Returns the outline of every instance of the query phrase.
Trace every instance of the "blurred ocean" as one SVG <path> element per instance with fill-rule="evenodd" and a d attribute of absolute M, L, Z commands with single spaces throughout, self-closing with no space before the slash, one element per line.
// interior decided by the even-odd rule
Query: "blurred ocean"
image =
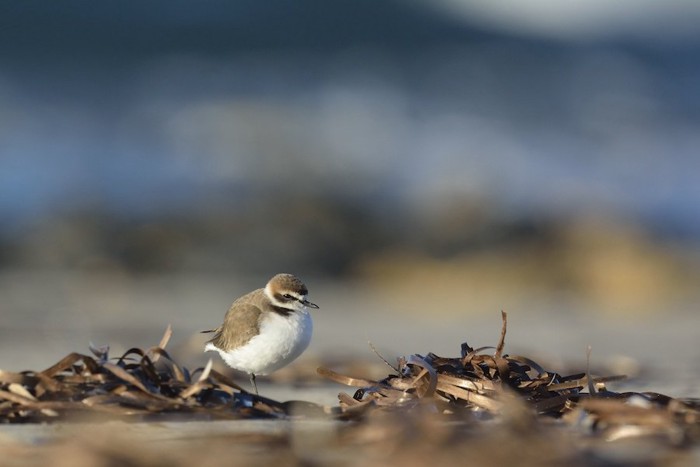
<path fill-rule="evenodd" d="M 237 2 L 212 1 L 200 6 L 182 2 L 155 2 L 145 5 L 90 5 L 65 1 L 47 5 L 34 2 L 4 3 L 0 31 L 0 213 L 2 234 L 15 235 L 40 218 L 91 209 L 129 218 L 180 216 L 207 209 L 236 209 L 270 193 L 346 200 L 361 209 L 398 215 L 421 215 L 450 200 L 464 197 L 485 201 L 498 217 L 555 217 L 592 212 L 643 224 L 664 236 L 697 240 L 700 235 L 700 131 L 700 35 L 685 25 L 699 9 L 679 1 L 656 9 L 647 2 L 636 9 L 637 22 L 616 29 L 613 20 L 606 31 L 576 23 L 576 37 L 527 23 L 516 28 L 508 14 L 484 13 L 482 2 L 454 2 L 462 13 L 418 2 L 339 2 L 335 5 Z M 594 22 L 597 5 L 592 5 L 578 20 Z M 552 10 L 565 25 L 575 15 Z"/>

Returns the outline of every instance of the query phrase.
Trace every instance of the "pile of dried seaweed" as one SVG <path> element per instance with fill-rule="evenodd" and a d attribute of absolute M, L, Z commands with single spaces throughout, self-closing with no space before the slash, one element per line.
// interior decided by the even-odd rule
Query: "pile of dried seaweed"
<path fill-rule="evenodd" d="M 173 331 L 168 327 L 159 345 L 146 350 L 132 348 L 114 362 L 110 361 L 107 348 L 91 348 L 94 357 L 73 352 L 51 367 L 41 372 L 27 371 L 16 373 L 0 370 L 0 422 L 34 422 L 59 420 L 82 415 L 87 417 L 101 413 L 112 417 L 141 420 L 157 414 L 185 413 L 194 416 L 201 415 L 205 418 L 255 418 L 283 416 L 288 413 L 287 405 L 248 393 L 224 375 L 212 369 L 211 359 L 206 367 L 197 369 L 192 372 L 176 363 L 165 349 Z"/>
<path fill-rule="evenodd" d="M 433 411 L 451 414 L 460 411 L 477 412 L 485 416 L 502 414 L 517 404 L 533 414 L 563 419 L 570 424 L 591 429 L 604 435 L 606 439 L 644 435 L 658 435 L 666 437 L 674 444 L 700 439 L 700 400 L 688 399 L 682 400 L 652 392 L 614 392 L 607 389 L 604 383 L 626 378 L 622 376 L 594 377 L 588 372 L 565 376 L 547 370 L 527 357 L 503 354 L 508 316 L 503 312 L 503 324 L 500 339 L 493 355 L 481 353 L 494 347 L 472 348 L 464 343 L 460 358 L 444 358 L 431 353 L 425 356 L 415 354 L 401 359 L 394 373 L 378 382 L 341 375 L 326 368 L 317 369 L 321 375 L 339 383 L 359 388 L 352 397 L 344 392 L 339 395 L 340 405 L 344 418 L 355 419 L 364 417 L 367 412 L 376 408 L 409 410 L 413 406 L 432 404 Z"/>
<path fill-rule="evenodd" d="M 413 355 L 402 358 L 392 374 L 380 381 L 352 378 L 321 367 L 317 371 L 329 380 L 360 388 L 351 396 L 341 392 L 339 407 L 328 409 L 311 403 L 279 402 L 249 393 L 208 364 L 191 372 L 174 361 L 165 349 L 171 335 L 169 327 L 159 345 L 146 350 L 132 348 L 119 358 L 109 359 L 107 348 L 90 348 L 95 357 L 73 353 L 42 372 L 27 371 L 18 373 L 0 371 L 0 422 L 11 423 L 90 419 L 97 415 L 136 421 L 184 414 L 187 419 L 228 419 L 284 417 L 291 414 L 331 415 L 340 419 L 372 419 L 374 415 L 399 412 L 403 415 L 432 413 L 447 420 L 478 420 L 517 413 L 532 421 L 558 419 L 577 427 L 603 434 L 605 439 L 645 435 L 661 436 L 673 445 L 700 440 L 700 400 L 678 399 L 654 393 L 625 392 L 619 393 L 608 390 L 604 384 L 623 377 L 594 377 L 588 372 L 565 376 L 545 369 L 529 358 L 503 354 L 507 321 L 504 313 L 500 340 L 496 347 L 473 348 L 463 343 L 460 358 Z M 496 349 L 492 355 L 483 352 L 488 349 Z"/>

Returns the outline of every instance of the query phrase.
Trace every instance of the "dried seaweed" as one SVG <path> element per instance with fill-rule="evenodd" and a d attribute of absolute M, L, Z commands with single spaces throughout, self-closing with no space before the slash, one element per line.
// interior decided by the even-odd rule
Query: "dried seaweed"
<path fill-rule="evenodd" d="M 430 353 L 425 356 L 415 354 L 399 359 L 398 371 L 379 381 L 374 381 L 342 375 L 325 368 L 319 368 L 319 374 L 333 381 L 358 388 L 352 396 L 346 393 L 339 394 L 339 404 L 345 419 L 360 419 L 373 410 L 406 410 L 432 404 L 435 411 L 447 414 L 465 410 L 493 418 L 513 410 L 514 405 L 524 406 L 533 417 L 560 419 L 567 423 L 603 434 L 608 439 L 652 434 L 667 436 L 672 443 L 682 443 L 691 438 L 696 440 L 700 431 L 700 400 L 676 399 L 658 394 L 630 392 L 620 393 L 609 390 L 605 383 L 625 379 L 625 375 L 605 376 L 592 376 L 588 368 L 585 372 L 566 376 L 546 369 L 525 356 L 503 354 L 508 316 L 502 311 L 503 324 L 499 341 L 495 347 L 472 348 L 466 343 L 462 344 L 460 357 L 446 358 Z M 493 355 L 483 352 L 495 348 Z"/>
<path fill-rule="evenodd" d="M 109 357 L 107 347 L 100 348 L 90 347 L 94 357 L 73 352 L 42 372 L 26 371 L 17 373 L 0 370 L 0 422 L 12 423 L 52 421 L 106 414 L 112 418 L 117 417 L 134 420 L 143 420 L 156 415 L 186 413 L 194 416 L 215 419 L 276 417 L 288 415 L 289 408 L 284 404 L 248 393 L 226 376 L 212 369 L 211 359 L 205 367 L 191 372 L 174 361 L 165 349 L 172 333 L 169 325 L 159 345 L 146 350 L 131 348 L 113 362 Z"/>
<path fill-rule="evenodd" d="M 392 373 L 379 381 L 347 376 L 324 367 L 317 370 L 325 379 L 357 388 L 353 395 L 340 393 L 338 407 L 330 408 L 303 402 L 279 402 L 249 393 L 228 377 L 213 369 L 211 360 L 203 367 L 192 371 L 178 364 L 165 349 L 172 333 L 169 326 L 158 345 L 147 349 L 133 348 L 116 358 L 109 357 L 109 348 L 89 346 L 93 356 L 72 352 L 44 371 L 0 372 L 0 423 L 43 422 L 108 418 L 130 421 L 152 420 L 172 416 L 189 420 L 232 419 L 330 415 L 339 420 L 361 420 L 370 422 L 350 425 L 355 441 L 362 445 L 364 436 L 389 436 L 392 430 L 403 433 L 401 426 L 414 426 L 417 430 L 426 423 L 423 433 L 435 433 L 434 421 L 477 422 L 484 419 L 498 419 L 506 421 L 502 426 L 528 434 L 546 429 L 548 420 L 563 426 L 572 426 L 605 440 L 645 436 L 661 437 L 671 447 L 700 441 L 700 401 L 674 398 L 655 393 L 615 392 L 607 388 L 607 383 L 619 380 L 625 376 L 593 376 L 588 364 L 584 372 L 565 375 L 547 369 L 528 357 L 505 354 L 507 316 L 504 312 L 500 338 L 496 345 L 476 348 L 462 343 L 459 356 L 448 358 L 431 353 L 424 355 L 413 354 L 400 359 L 395 367 L 386 362 Z M 460 432 L 447 430 L 443 441 L 449 443 Z M 405 433 L 395 438 L 399 446 L 413 435 Z M 394 419 L 381 418 L 393 413 Z"/>

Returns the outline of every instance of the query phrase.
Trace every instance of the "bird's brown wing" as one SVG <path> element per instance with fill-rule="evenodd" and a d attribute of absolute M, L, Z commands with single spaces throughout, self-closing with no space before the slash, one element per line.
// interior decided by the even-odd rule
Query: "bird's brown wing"
<path fill-rule="evenodd" d="M 245 344 L 253 337 L 259 333 L 259 318 L 262 311 L 257 306 L 250 304 L 242 304 L 234 302 L 224 318 L 224 323 L 219 327 L 211 331 L 215 333 L 214 337 L 208 341 L 219 349 L 226 351 L 232 350 Z M 241 323 L 252 323 L 252 326 L 241 326 Z"/>

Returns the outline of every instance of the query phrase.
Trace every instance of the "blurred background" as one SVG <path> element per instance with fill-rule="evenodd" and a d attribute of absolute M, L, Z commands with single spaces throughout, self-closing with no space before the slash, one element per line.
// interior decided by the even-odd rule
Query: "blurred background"
<path fill-rule="evenodd" d="M 584 359 L 588 343 L 600 362 L 614 356 L 630 372 L 647 367 L 681 382 L 671 390 L 697 393 L 700 256 L 700 3 L 685 0 L 597 2 L 449 0 L 256 1 L 42 2 L 28 0 L 0 4 L 0 369 L 44 369 L 71 351 L 87 352 L 88 342 L 111 344 L 114 350 L 155 345 L 168 322 L 174 326 L 173 351 L 192 364 L 205 362 L 199 330 L 217 326 L 233 298 L 283 271 L 302 276 L 319 305 L 314 342 L 301 362 L 324 358 L 377 360 L 366 344 L 369 339 L 387 358 L 410 353 L 458 354 L 460 342 L 495 346 L 500 329 L 500 309 L 509 311 L 508 348 L 554 359 Z"/>

